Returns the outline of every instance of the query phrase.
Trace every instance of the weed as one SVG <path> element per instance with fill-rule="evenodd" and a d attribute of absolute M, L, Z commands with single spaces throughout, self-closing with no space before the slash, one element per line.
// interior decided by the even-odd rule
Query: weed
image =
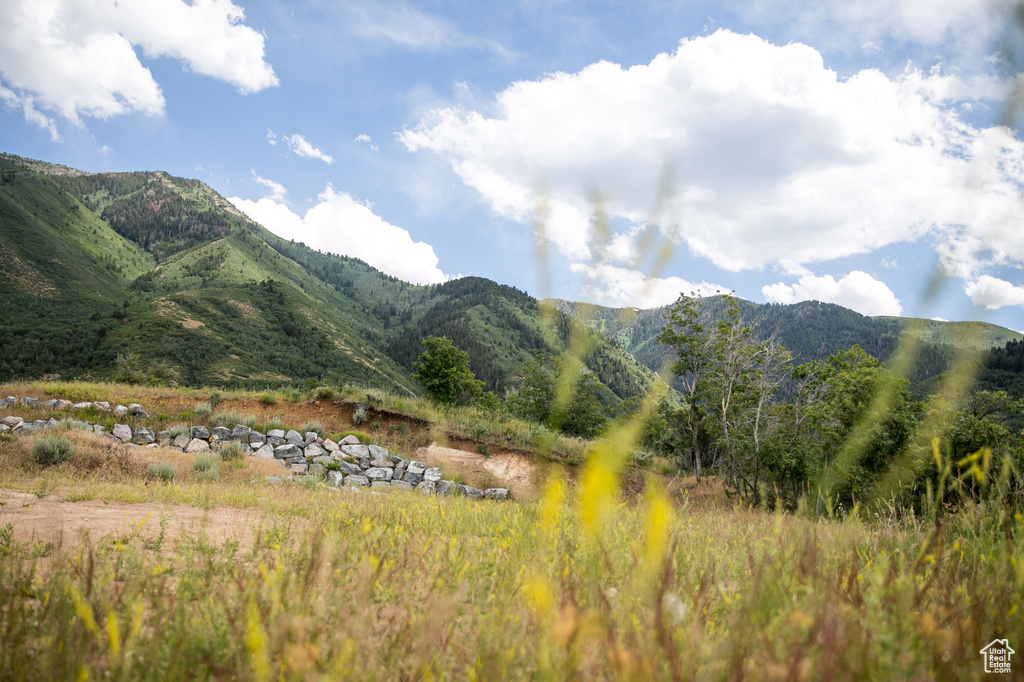
<path fill-rule="evenodd" d="M 42 466 L 52 466 L 66 461 L 74 455 L 75 449 L 70 440 L 65 437 L 58 438 L 50 436 L 35 438 L 31 450 L 32 460 Z"/>
<path fill-rule="evenodd" d="M 259 402 L 265 406 L 269 406 L 276 405 L 279 399 L 278 393 L 266 391 L 259 395 Z"/>
<path fill-rule="evenodd" d="M 244 455 L 244 449 L 242 445 L 239 441 L 230 441 L 221 447 L 218 451 L 221 459 L 228 461 L 237 460 L 241 460 Z"/>
<path fill-rule="evenodd" d="M 335 391 L 331 387 L 320 386 L 315 389 L 314 393 L 314 397 L 318 400 L 332 400 L 335 396 Z"/>
<path fill-rule="evenodd" d="M 219 468 L 221 461 L 221 457 L 217 452 L 199 453 L 193 465 L 193 469 L 196 473 L 196 479 L 202 481 L 215 481 L 219 479 Z"/>
<path fill-rule="evenodd" d="M 315 432 L 320 438 L 324 438 L 325 430 L 323 424 L 318 421 L 312 421 L 304 424 L 301 429 L 302 433 L 304 434 L 308 432 Z"/>
<path fill-rule="evenodd" d="M 211 410 L 216 409 L 218 405 L 223 401 L 223 397 L 220 393 L 215 391 L 211 393 L 208 402 Z"/>
<path fill-rule="evenodd" d="M 250 429 L 255 427 L 257 423 L 257 419 L 255 415 L 245 415 L 239 423 L 250 428 Z"/>
<path fill-rule="evenodd" d="M 476 448 L 476 452 L 486 457 L 489 456 L 489 449 L 486 443 L 477 443 Z"/>
<path fill-rule="evenodd" d="M 166 462 L 155 462 L 149 464 L 147 468 L 147 473 L 150 478 L 154 478 L 166 483 L 173 481 L 176 477 L 176 471 L 170 463 Z"/>
<path fill-rule="evenodd" d="M 379 431 L 381 427 L 381 423 L 378 421 L 373 421 L 370 425 L 370 429 L 373 431 Z"/>
<path fill-rule="evenodd" d="M 64 418 L 58 422 L 58 427 L 68 430 L 74 430 L 91 431 L 92 427 L 89 423 L 75 419 L 69 418 Z"/>
<path fill-rule="evenodd" d="M 191 432 L 190 427 L 178 424 L 180 425 L 174 425 L 169 428 L 168 433 L 171 438 L 174 438 L 178 436 L 191 436 Z"/>
<path fill-rule="evenodd" d="M 352 418 L 353 424 L 360 425 L 366 422 L 368 417 L 368 412 L 366 404 L 359 404 L 354 409 Z"/>
<path fill-rule="evenodd" d="M 211 414 L 212 408 L 211 404 L 208 402 L 199 402 L 195 407 L 193 411 L 196 415 L 201 416 L 208 416 Z"/>
<path fill-rule="evenodd" d="M 239 413 L 234 411 L 222 411 L 212 415 L 210 418 L 210 424 L 214 426 L 221 426 L 230 428 L 242 423 L 245 417 Z"/>

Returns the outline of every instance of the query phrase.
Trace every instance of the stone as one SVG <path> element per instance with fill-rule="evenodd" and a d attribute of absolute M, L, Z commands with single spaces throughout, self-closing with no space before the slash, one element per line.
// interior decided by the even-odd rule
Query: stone
<path fill-rule="evenodd" d="M 269 484 L 274 485 L 280 485 L 282 481 L 280 477 L 274 476 L 267 476 L 265 481 Z"/>
<path fill-rule="evenodd" d="M 307 465 L 303 463 L 293 463 L 288 465 L 288 469 L 291 473 L 301 475 L 305 475 L 308 469 Z"/>
<path fill-rule="evenodd" d="M 39 407 L 39 400 L 35 398 L 29 397 L 24 397 L 20 400 L 23 407 Z"/>
<path fill-rule="evenodd" d="M 358 467 L 358 465 L 349 462 L 341 461 L 339 463 L 339 471 L 346 475 L 362 475 L 362 469 Z"/>
<path fill-rule="evenodd" d="M 198 438 L 194 438 L 189 442 L 184 451 L 187 453 L 197 453 L 206 452 L 210 450 L 209 444 L 204 440 Z"/>
<path fill-rule="evenodd" d="M 376 445 L 369 445 L 368 448 L 371 459 L 388 460 L 390 457 L 390 452 L 386 448 Z"/>
<path fill-rule="evenodd" d="M 112 431 L 113 435 L 118 438 L 123 442 L 131 441 L 133 437 L 133 433 L 130 426 L 123 424 L 115 424 Z"/>
<path fill-rule="evenodd" d="M 59 423 L 56 419 L 52 417 L 46 421 L 42 424 L 41 428 L 53 428 L 58 427 Z"/>
<path fill-rule="evenodd" d="M 460 485 L 459 489 L 464 496 L 470 498 L 474 499 L 478 499 L 483 497 L 483 491 L 470 486 L 464 485 Z"/>
<path fill-rule="evenodd" d="M 376 459 L 370 460 L 370 467 L 384 468 L 394 469 L 394 464 L 388 460 Z"/>
<path fill-rule="evenodd" d="M 442 496 L 452 496 L 456 494 L 457 486 L 453 481 L 440 480 L 435 483 L 435 493 Z"/>
<path fill-rule="evenodd" d="M 0 433 L 6 433 L 11 431 L 11 427 L 8 426 L 4 424 L 0 424 Z"/>
<path fill-rule="evenodd" d="M 268 438 L 272 437 L 277 438 L 284 439 L 286 433 L 281 429 L 270 429 L 266 434 Z"/>
<path fill-rule="evenodd" d="M 231 439 L 247 443 L 249 439 L 250 427 L 241 424 L 237 424 L 232 428 L 230 436 Z"/>
<path fill-rule="evenodd" d="M 56 406 L 58 410 L 59 409 L 64 410 L 72 407 L 72 402 L 67 400 L 59 399 Z"/>
<path fill-rule="evenodd" d="M 425 481 L 436 482 L 442 480 L 442 470 L 439 468 L 433 467 L 426 469 L 423 475 Z"/>
<path fill-rule="evenodd" d="M 0 400 L 0 409 L 4 409 L 12 406 L 16 406 L 18 402 L 17 398 L 13 396 L 8 396 Z"/>
<path fill-rule="evenodd" d="M 359 445 L 360 443 L 359 439 L 354 435 L 348 435 L 339 442 L 339 445 Z"/>
<path fill-rule="evenodd" d="M 369 486 L 370 482 L 368 478 L 364 476 L 360 475 L 350 475 L 345 477 L 344 481 L 346 486 Z"/>
<path fill-rule="evenodd" d="M 138 443 L 144 445 L 153 443 L 157 440 L 151 429 L 144 427 L 135 427 L 133 434 L 133 440 Z"/>
<path fill-rule="evenodd" d="M 304 458 L 302 451 L 299 447 L 293 444 L 284 444 L 275 448 L 274 452 L 276 458 L 281 459 L 290 458 L 299 456 Z"/>
<path fill-rule="evenodd" d="M 184 449 L 188 445 L 190 441 L 190 437 L 182 434 L 174 437 L 171 441 L 171 445 L 176 448 L 180 449 Z"/>
<path fill-rule="evenodd" d="M 366 470 L 364 475 L 371 480 L 381 480 L 390 481 L 393 476 L 393 470 L 389 468 L 371 467 Z"/>
<path fill-rule="evenodd" d="M 141 405 L 137 403 L 132 403 L 127 406 L 129 411 L 132 415 L 139 416 L 148 416 Z"/>
<path fill-rule="evenodd" d="M 210 435 L 211 439 L 216 439 L 222 441 L 231 439 L 231 431 L 225 427 L 221 426 L 217 426 L 212 430 Z"/>
<path fill-rule="evenodd" d="M 258 447 L 262 445 L 267 441 L 264 435 L 256 431 L 251 431 L 248 435 L 248 443 L 254 447 Z"/>
<path fill-rule="evenodd" d="M 326 450 L 314 443 L 310 443 L 304 448 L 304 453 L 307 458 L 314 459 L 318 457 L 324 456 L 326 454 Z"/>
<path fill-rule="evenodd" d="M 286 444 L 285 438 L 281 437 L 272 436 L 268 435 L 266 439 L 267 443 L 275 447 Z"/>
<path fill-rule="evenodd" d="M 294 430 L 290 430 L 286 432 L 284 437 L 286 442 L 301 447 L 306 444 L 303 436 Z"/>
<path fill-rule="evenodd" d="M 162 430 L 157 432 L 156 437 L 157 443 L 162 446 L 169 446 L 171 442 L 171 438 L 168 431 Z"/>
<path fill-rule="evenodd" d="M 111 408 L 109 402 L 105 401 L 95 401 L 93 404 L 96 409 L 101 412 L 110 412 Z"/>
<path fill-rule="evenodd" d="M 347 444 L 341 444 L 341 450 L 344 454 L 348 454 L 354 457 L 361 458 L 369 458 L 369 451 L 368 446 Z"/>
<path fill-rule="evenodd" d="M 129 411 L 127 407 L 120 405 L 114 406 L 113 413 L 116 418 L 125 417 L 129 415 Z"/>
<path fill-rule="evenodd" d="M 330 439 L 325 439 L 322 444 L 322 446 L 326 451 L 330 452 L 334 452 L 340 450 L 340 449 L 337 443 Z"/>
<path fill-rule="evenodd" d="M 422 494 L 426 495 L 430 495 L 435 494 L 436 487 L 435 482 L 431 481 L 423 481 L 416 486 L 416 490 Z"/>
<path fill-rule="evenodd" d="M 25 421 L 23 418 L 11 415 L 9 415 L 0 420 L 0 424 L 1 423 L 13 429 Z"/>
<path fill-rule="evenodd" d="M 414 486 L 417 485 L 423 481 L 423 475 L 406 471 L 403 475 L 401 480 L 409 483 Z"/>
<path fill-rule="evenodd" d="M 104 427 L 102 425 L 98 424 L 94 424 L 92 428 L 93 432 L 97 435 L 103 435 L 105 431 Z"/>
<path fill-rule="evenodd" d="M 416 461 L 410 461 L 405 470 L 413 474 L 423 474 L 426 470 L 426 464 Z"/>
<path fill-rule="evenodd" d="M 343 480 L 344 476 L 340 471 L 334 470 L 327 470 L 327 480 L 329 484 L 339 488 L 343 484 Z"/>
<path fill-rule="evenodd" d="M 325 455 L 321 455 L 312 459 L 313 462 L 320 464 L 326 467 L 334 465 L 334 460 L 330 457 Z"/>
<path fill-rule="evenodd" d="M 311 475 L 320 476 L 324 476 L 327 470 L 322 464 L 316 463 L 308 464 L 307 474 Z"/>
<path fill-rule="evenodd" d="M 388 459 L 395 465 L 403 464 L 408 461 L 401 457 L 397 455 L 391 455 Z"/>
<path fill-rule="evenodd" d="M 304 433 L 304 443 L 307 444 L 316 443 L 318 436 L 317 432 L 310 431 Z"/>
<path fill-rule="evenodd" d="M 390 490 L 392 486 L 390 482 L 384 481 L 375 480 L 371 482 L 371 489 L 386 489 Z"/>
<path fill-rule="evenodd" d="M 81 402 L 79 403 L 75 403 L 70 407 L 74 410 L 80 410 L 88 408 L 93 406 L 93 402 Z"/>
<path fill-rule="evenodd" d="M 210 432 L 206 427 L 201 425 L 191 427 L 190 431 L 193 438 L 204 439 L 208 439 L 210 436 Z"/>
<path fill-rule="evenodd" d="M 483 495 L 486 499 L 499 500 L 504 500 L 509 499 L 510 491 L 504 488 L 489 488 L 484 491 Z"/>
<path fill-rule="evenodd" d="M 274 459 L 275 457 L 274 448 L 268 444 L 264 444 L 253 452 L 253 456 L 262 459 Z"/>
<path fill-rule="evenodd" d="M 392 488 L 404 490 L 409 491 L 413 490 L 414 486 L 408 482 L 397 480 L 392 480 L 390 483 Z"/>
<path fill-rule="evenodd" d="M 405 472 L 405 463 L 400 461 L 394 469 L 395 473 L 395 478 L 400 478 Z"/>
<path fill-rule="evenodd" d="M 51 399 L 46 401 L 39 403 L 40 406 L 51 409 L 57 409 L 60 401 L 56 399 Z"/>

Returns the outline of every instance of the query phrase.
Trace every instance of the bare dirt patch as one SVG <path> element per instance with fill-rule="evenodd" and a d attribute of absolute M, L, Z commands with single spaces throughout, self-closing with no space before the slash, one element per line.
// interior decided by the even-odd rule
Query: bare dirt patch
<path fill-rule="evenodd" d="M 427 464 L 442 467 L 446 476 L 458 474 L 470 485 L 477 487 L 507 487 L 516 499 L 522 500 L 535 498 L 540 483 L 538 479 L 541 473 L 537 463 L 531 458 L 523 455 L 511 453 L 502 453 L 485 456 L 481 454 L 432 444 L 428 446 L 419 448 L 415 451 L 415 457 Z"/>

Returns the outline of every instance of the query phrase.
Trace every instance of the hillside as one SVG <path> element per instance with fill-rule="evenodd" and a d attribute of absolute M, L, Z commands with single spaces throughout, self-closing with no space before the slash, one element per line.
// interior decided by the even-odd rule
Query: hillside
<path fill-rule="evenodd" d="M 50 376 L 107 378 L 126 373 L 188 385 L 260 386 L 312 381 L 380 386 L 404 393 L 419 392 L 409 373 L 426 334 L 446 335 L 471 356 L 471 369 L 499 395 L 513 386 L 516 372 L 534 353 L 562 353 L 573 329 L 587 337 L 587 363 L 602 382 L 601 400 L 609 406 L 645 390 L 653 375 L 615 344 L 555 311 L 549 324 L 535 299 L 518 290 L 480 278 L 466 278 L 434 286 L 416 286 L 388 276 L 355 259 L 324 254 L 280 238 L 246 218 L 205 184 L 159 172 L 86 174 L 59 166 L 6 156 L 0 159 L 5 180 L 0 187 L 0 241 L 5 249 L 0 279 L 4 317 L 17 321 L 0 332 L 0 379 Z"/>

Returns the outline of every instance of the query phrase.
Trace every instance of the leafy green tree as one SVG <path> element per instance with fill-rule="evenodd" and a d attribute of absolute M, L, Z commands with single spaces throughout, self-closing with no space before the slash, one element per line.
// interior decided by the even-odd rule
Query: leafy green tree
<path fill-rule="evenodd" d="M 471 401 L 482 392 L 483 382 L 476 379 L 469 367 L 469 357 L 467 353 L 456 348 L 447 337 L 428 336 L 421 341 L 426 349 L 413 364 L 413 378 L 422 385 L 428 397 L 442 404 L 464 404 Z"/>
<path fill-rule="evenodd" d="M 558 378 L 565 370 L 563 361 L 548 355 L 540 354 L 523 364 L 516 392 L 507 398 L 506 403 L 513 414 L 524 419 L 545 424 L 566 434 L 583 438 L 593 438 L 608 424 L 605 409 L 598 398 L 602 385 L 596 374 L 588 371 L 581 372 L 574 382 L 572 397 L 562 414 L 556 414 L 554 408 Z"/>

